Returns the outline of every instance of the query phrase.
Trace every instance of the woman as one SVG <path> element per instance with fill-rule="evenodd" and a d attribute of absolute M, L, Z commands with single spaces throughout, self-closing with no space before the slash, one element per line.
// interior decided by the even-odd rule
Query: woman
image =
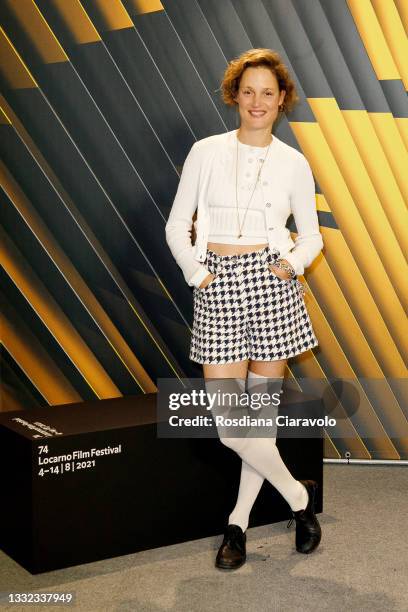
<path fill-rule="evenodd" d="M 194 288 L 194 318 L 189 359 L 202 364 L 207 389 L 215 382 L 218 390 L 223 381 L 236 380 L 243 391 L 247 382 L 249 395 L 271 379 L 282 381 L 287 359 L 318 345 L 303 298 L 303 286 L 297 279 L 319 254 L 323 246 L 316 210 L 314 179 L 309 165 L 303 154 L 272 135 L 272 127 L 279 114 L 291 109 L 298 99 L 293 82 L 279 55 L 270 49 L 251 49 L 229 63 L 224 75 L 221 88 L 224 102 L 237 107 L 240 118 L 240 128 L 205 138 L 194 143 L 185 161 L 176 196 L 166 226 L 167 243 L 188 284 Z M 275 438 L 231 437 L 220 435 L 220 440 L 242 458 L 241 480 L 236 505 L 229 517 L 223 541 L 216 557 L 216 566 L 225 569 L 239 568 L 246 560 L 246 530 L 251 509 L 265 478 L 281 493 L 290 506 L 296 523 L 296 550 L 309 554 L 319 545 L 322 530 L 314 513 L 315 480 L 295 480 L 281 458 Z M 299 234 L 294 243 L 285 225 L 292 212 Z M 197 209 L 195 246 L 191 243 L 192 217 Z"/>

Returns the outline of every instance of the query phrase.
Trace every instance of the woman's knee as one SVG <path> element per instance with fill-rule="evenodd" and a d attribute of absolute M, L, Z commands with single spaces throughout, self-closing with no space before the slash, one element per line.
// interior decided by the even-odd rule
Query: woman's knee
<path fill-rule="evenodd" d="M 248 453 L 251 454 L 251 449 L 256 449 L 256 453 L 267 454 L 279 452 L 276 445 L 276 438 L 273 437 L 259 438 L 251 436 L 247 437 L 233 438 L 232 437 L 220 436 L 220 441 L 226 446 L 232 449 L 240 455 L 244 456 Z"/>
<path fill-rule="evenodd" d="M 220 436 L 220 440 L 224 445 L 233 450 L 239 454 L 239 453 L 243 452 L 246 446 L 246 439 L 244 438 L 237 438 L 222 436 Z"/>

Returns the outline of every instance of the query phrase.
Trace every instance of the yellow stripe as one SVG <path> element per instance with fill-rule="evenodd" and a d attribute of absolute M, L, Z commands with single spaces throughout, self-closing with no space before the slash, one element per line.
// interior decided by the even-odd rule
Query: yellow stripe
<path fill-rule="evenodd" d="M 77 392 L 52 360 L 45 350 L 15 311 L 11 322 L 0 314 L 0 318 L 2 333 L 2 341 L 7 350 L 33 385 L 46 400 L 51 405 L 79 402 L 83 399 Z"/>
<path fill-rule="evenodd" d="M 316 197 L 317 209 L 319 211 L 331 213 L 331 210 L 327 201 L 324 195 L 322 194 L 316 193 Z"/>
<path fill-rule="evenodd" d="M 397 79 L 401 78 L 379 23 L 372 5 L 369 0 L 347 0 L 347 3 L 363 42 L 378 79 Z"/>
<path fill-rule="evenodd" d="M 128 28 L 134 26 L 133 22 L 127 12 L 125 8 L 120 0 L 94 0 L 96 7 L 99 11 L 101 17 L 105 24 L 105 30 L 111 31 Z"/>
<path fill-rule="evenodd" d="M 0 107 L 0 123 L 3 124 L 7 124 L 11 125 L 11 121 L 6 113 L 2 107 Z"/>
<path fill-rule="evenodd" d="M 400 18 L 404 28 L 406 34 L 408 37 L 408 2 L 405 0 L 394 0 L 394 3 L 397 9 Z"/>
<path fill-rule="evenodd" d="M 151 12 L 159 11 L 163 11 L 164 9 L 163 5 L 161 4 L 160 0 L 129 0 L 136 14 L 143 14 Z"/>
<path fill-rule="evenodd" d="M 408 150 L 408 118 L 395 118 L 395 123 L 401 138 L 405 146 L 406 150 Z"/>
<path fill-rule="evenodd" d="M 391 53 L 403 81 L 406 90 L 408 90 L 408 65 L 407 61 L 408 55 L 408 39 L 405 32 L 397 10 L 392 0 L 385 1 L 383 0 L 371 0 L 379 22 Z"/>
<path fill-rule="evenodd" d="M 0 26 L 0 70 L 12 89 L 34 88 L 39 86 L 17 51 L 8 37 L 4 30 Z"/>
<path fill-rule="evenodd" d="M 60 44 L 42 15 L 33 0 L 19 0 L 19 2 L 8 0 L 7 4 L 24 30 L 33 45 L 41 57 L 44 63 L 50 63 L 63 62 L 69 60 Z"/>
<path fill-rule="evenodd" d="M 101 41 L 101 39 L 96 29 L 79 0 L 57 0 L 53 0 L 53 5 L 57 10 L 65 25 L 77 44 L 82 44 Z"/>

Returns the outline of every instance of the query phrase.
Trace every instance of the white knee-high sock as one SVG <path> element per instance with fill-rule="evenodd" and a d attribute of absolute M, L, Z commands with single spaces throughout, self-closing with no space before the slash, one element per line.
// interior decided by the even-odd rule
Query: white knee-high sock
<path fill-rule="evenodd" d="M 220 437 L 221 442 L 235 451 L 248 466 L 252 468 L 252 473 L 244 467 L 244 486 L 248 491 L 248 496 L 242 494 L 248 508 L 252 498 L 253 505 L 261 485 L 259 476 L 267 479 L 282 495 L 293 511 L 304 509 L 308 502 L 308 494 L 304 486 L 292 476 L 282 459 L 276 444 L 276 438 L 238 438 Z M 262 390 L 261 380 L 254 381 L 258 393 L 266 392 L 267 386 Z M 245 519 L 242 524 L 245 526 Z"/>
<path fill-rule="evenodd" d="M 264 481 L 264 477 L 242 459 L 240 482 L 236 504 L 228 519 L 228 524 L 235 524 L 240 526 L 243 532 L 247 529 L 250 513 Z M 252 390 L 258 383 L 258 379 L 266 378 L 248 370 L 247 383 L 247 390 L 250 395 Z"/>

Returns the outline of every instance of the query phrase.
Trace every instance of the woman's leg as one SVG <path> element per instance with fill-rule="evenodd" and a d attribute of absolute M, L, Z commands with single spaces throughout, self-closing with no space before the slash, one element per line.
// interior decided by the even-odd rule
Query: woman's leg
<path fill-rule="evenodd" d="M 221 442 L 236 451 L 243 461 L 262 477 L 267 479 L 283 496 L 293 511 L 297 511 L 306 508 L 308 501 L 308 494 L 304 485 L 293 477 L 283 461 L 276 445 L 276 438 L 235 438 L 227 436 L 220 436 Z M 250 370 L 268 378 L 278 378 L 276 367 L 276 362 L 252 362 Z M 259 383 L 257 385 L 257 392 L 262 393 L 268 388 L 265 380 L 265 387 Z M 250 481 L 252 477 L 252 493 L 254 493 L 254 476 L 249 476 Z"/>
<path fill-rule="evenodd" d="M 236 506 L 229 517 L 229 524 L 238 524 L 244 532 L 248 523 L 249 514 L 265 478 L 271 482 L 283 496 L 294 511 L 306 508 L 308 496 L 305 486 L 292 476 L 283 461 L 278 450 L 275 437 L 265 438 L 234 438 L 220 435 L 221 442 L 236 451 L 242 459 L 241 478 Z M 237 390 L 243 391 L 243 383 L 247 372 L 247 362 L 240 362 L 231 364 L 219 365 L 203 365 L 204 375 L 208 392 L 222 391 L 223 387 L 222 378 L 228 379 L 223 390 L 227 393 L 232 391 L 231 384 L 235 378 Z M 268 379 L 283 378 L 286 360 L 270 362 L 252 362 L 248 374 L 248 391 L 260 393 L 270 392 L 271 388 Z"/>
<path fill-rule="evenodd" d="M 265 478 L 244 461 L 242 460 L 240 482 L 236 505 L 229 517 L 228 524 L 232 524 L 239 525 L 244 533 L 247 529 L 249 514 L 255 500 Z M 204 378 L 207 392 L 211 393 L 222 388 L 222 382 L 217 382 L 212 379 L 227 378 L 235 378 L 236 383 L 240 393 L 245 392 L 245 384 L 248 371 L 248 393 L 251 393 L 252 381 L 258 376 L 247 370 L 247 361 L 235 364 L 215 365 L 203 365 Z"/>
<path fill-rule="evenodd" d="M 240 482 L 236 505 L 235 506 L 229 517 L 228 523 L 239 525 L 243 531 L 247 530 L 250 513 L 264 481 L 264 477 L 242 459 Z M 256 373 L 249 369 L 247 377 L 247 386 L 248 394 L 255 392 L 259 392 L 258 386 L 265 377 Z"/>
<path fill-rule="evenodd" d="M 213 417 L 223 412 L 226 405 L 228 410 L 234 410 L 234 397 L 239 395 L 245 391 L 245 383 L 247 374 L 248 360 L 228 364 L 218 365 L 203 364 L 205 383 L 207 393 L 221 393 L 220 400 L 212 409 L 212 413 Z M 215 562 L 215 566 L 221 569 L 226 569 L 231 570 L 240 567 L 246 560 L 246 540 L 245 525 L 236 524 L 229 522 L 225 529 L 223 539 L 216 556 Z M 228 393 L 233 398 L 224 403 L 224 398 L 228 397 Z M 262 485 L 263 477 L 259 477 Z"/>

